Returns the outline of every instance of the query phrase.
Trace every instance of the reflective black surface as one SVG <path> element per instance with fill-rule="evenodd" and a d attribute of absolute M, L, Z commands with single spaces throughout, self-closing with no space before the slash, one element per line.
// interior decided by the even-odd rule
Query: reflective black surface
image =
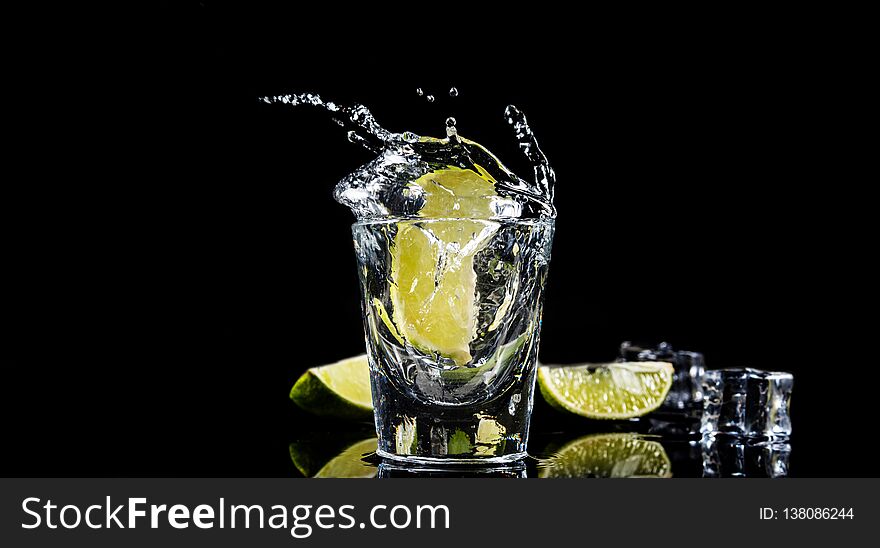
<path fill-rule="evenodd" d="M 288 447 L 294 475 L 308 477 L 471 477 L 550 478 L 558 477 L 601 478 L 648 477 L 663 478 L 687 477 L 728 478 L 782 478 L 792 476 L 792 444 L 790 438 L 769 441 L 747 440 L 722 435 L 704 439 L 697 433 L 699 422 L 694 413 L 662 412 L 627 421 L 595 421 L 559 415 L 539 404 L 538 413 L 548 416 L 537 419 L 529 443 L 529 459 L 510 465 L 471 466 L 432 464 L 422 465 L 385 460 L 375 455 L 375 435 L 368 424 L 358 425 L 315 421 L 312 428 L 304 428 Z M 553 423 L 565 428 L 552 428 Z"/>
<path fill-rule="evenodd" d="M 355 427 L 314 420 L 288 401 L 290 386 L 305 369 L 364 352 L 349 212 L 330 197 L 334 183 L 372 156 L 346 140 L 338 127 L 313 111 L 279 111 L 256 102 L 259 95 L 313 90 L 340 102 L 366 104 L 388 128 L 437 135 L 447 116 L 455 115 L 460 133 L 489 147 L 515 172 L 524 167 L 501 113 L 509 102 L 523 109 L 557 173 L 557 226 L 544 311 L 540 359 L 547 363 L 610 362 L 624 339 L 655 346 L 660 341 L 705 354 L 706 368 L 747 367 L 794 372 L 790 476 L 877 476 L 869 436 L 876 416 L 873 299 L 876 289 L 872 205 L 851 162 L 866 146 L 859 140 L 837 159 L 832 148 L 849 131 L 823 127 L 825 120 L 860 119 L 836 112 L 851 102 L 831 100 L 819 84 L 837 85 L 838 76 L 820 71 L 824 54 L 782 34 L 780 24 L 742 40 L 742 30 L 623 17 L 585 26 L 581 17 L 530 24 L 529 48 L 512 47 L 510 39 L 474 40 L 474 25 L 457 20 L 438 32 L 396 33 L 376 46 L 360 20 L 327 22 L 326 15 L 253 10 L 257 25 L 245 26 L 240 11 L 210 1 L 200 3 L 198 24 L 152 32 L 133 56 L 114 39 L 94 38 L 94 52 L 76 50 L 86 32 L 47 48 L 63 68 L 21 60 L 51 80 L 42 86 L 25 77 L 10 80 L 27 99 L 13 104 L 27 120 L 19 139 L 29 176 L 12 178 L 4 198 L 6 231 L 3 345 L 3 475 L 18 476 L 288 476 L 298 474 L 289 445 L 320 432 L 329 448 Z M 609 431 L 651 433 L 650 420 L 621 426 L 571 420 L 536 407 L 530 451 Z M 703 475 L 702 455 L 689 442 L 664 432 L 659 441 L 671 462 L 673 477 Z M 427 105 L 414 89 L 446 90 L 455 85 L 460 96 Z M 718 454 L 722 470 L 740 461 L 735 448 L 733 458 Z M 118 81 L 119 67 L 131 68 L 132 83 Z M 162 21 L 182 21 L 180 14 L 168 14 Z"/>

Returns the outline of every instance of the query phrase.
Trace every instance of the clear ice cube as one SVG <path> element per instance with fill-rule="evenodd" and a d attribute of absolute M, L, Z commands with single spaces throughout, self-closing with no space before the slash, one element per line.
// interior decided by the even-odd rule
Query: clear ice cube
<path fill-rule="evenodd" d="M 656 348 L 637 346 L 628 341 L 621 344 L 619 357 L 623 361 L 662 361 L 672 363 L 674 367 L 673 383 L 669 393 L 663 405 L 667 408 L 684 409 L 692 405 L 701 403 L 703 399 L 701 380 L 704 370 L 704 359 L 701 353 L 690 351 L 674 351 L 672 346 L 665 342 L 660 343 Z"/>
<path fill-rule="evenodd" d="M 746 438 L 761 438 L 768 439 L 789 437 L 792 430 L 789 412 L 789 406 L 793 381 L 793 376 L 786 372 L 769 372 L 746 368 L 724 369 L 706 371 L 702 378 L 704 405 L 700 431 L 705 436 L 724 434 Z"/>

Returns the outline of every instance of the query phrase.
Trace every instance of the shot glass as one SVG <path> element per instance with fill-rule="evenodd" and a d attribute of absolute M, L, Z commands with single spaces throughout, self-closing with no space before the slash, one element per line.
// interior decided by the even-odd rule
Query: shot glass
<path fill-rule="evenodd" d="M 546 220 L 428 219 L 365 220 L 352 225 L 362 296 L 362 306 L 378 443 L 377 453 L 386 459 L 422 464 L 484 464 L 511 463 L 525 456 L 532 410 L 544 286 L 549 264 L 554 224 Z M 417 261 L 425 271 L 437 271 L 425 289 L 426 277 L 406 279 L 399 272 L 403 261 Z M 463 225 L 479 235 L 479 245 L 450 245 L 448 234 Z M 437 243 L 417 254 L 402 255 L 407 235 L 415 234 L 425 242 Z M 451 347 L 462 332 L 456 352 L 433 349 L 443 340 Z M 433 310 L 442 318 L 430 316 Z"/>

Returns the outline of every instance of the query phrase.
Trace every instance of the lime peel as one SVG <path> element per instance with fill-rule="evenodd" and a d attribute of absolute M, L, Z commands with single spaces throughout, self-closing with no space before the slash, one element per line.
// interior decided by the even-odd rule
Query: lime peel
<path fill-rule="evenodd" d="M 346 419 L 368 419 L 372 417 L 373 411 L 370 389 L 370 375 L 367 355 L 361 355 L 334 363 L 309 369 L 296 381 L 289 396 L 299 407 L 316 415 L 328 416 Z"/>

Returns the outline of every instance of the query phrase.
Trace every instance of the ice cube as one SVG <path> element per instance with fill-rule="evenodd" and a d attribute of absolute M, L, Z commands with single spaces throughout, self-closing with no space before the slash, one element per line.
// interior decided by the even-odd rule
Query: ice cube
<path fill-rule="evenodd" d="M 707 370 L 702 377 L 704 405 L 700 431 L 705 437 L 721 433 L 746 438 L 761 438 L 765 439 L 786 438 L 790 435 L 792 430 L 789 412 L 789 406 L 793 381 L 792 374 L 785 372 L 769 372 L 747 368 Z"/>
<path fill-rule="evenodd" d="M 704 371 L 704 359 L 701 353 L 690 351 L 674 351 L 671 345 L 665 342 L 660 343 L 656 348 L 637 346 L 628 341 L 621 344 L 620 349 L 620 361 L 663 361 L 672 363 L 675 369 L 672 386 L 663 406 L 667 408 L 683 409 L 702 402 L 703 398 L 701 383 L 701 378 Z"/>

